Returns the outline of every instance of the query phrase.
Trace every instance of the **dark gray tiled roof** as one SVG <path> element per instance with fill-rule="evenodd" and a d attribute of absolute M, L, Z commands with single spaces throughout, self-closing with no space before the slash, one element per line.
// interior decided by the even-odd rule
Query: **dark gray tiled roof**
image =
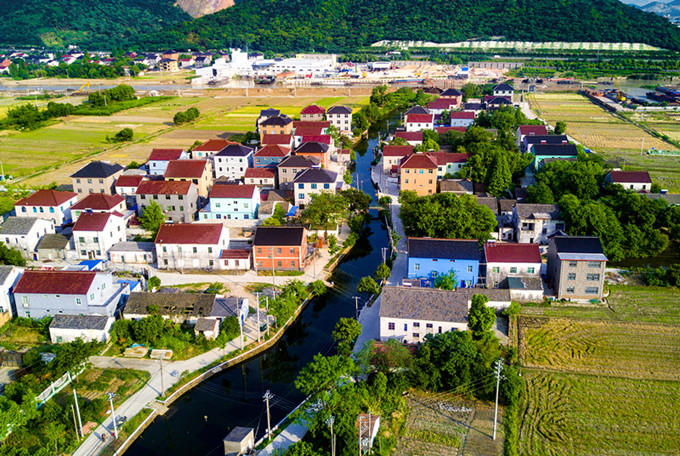
<path fill-rule="evenodd" d="M 529 204 L 517 203 L 515 206 L 517 213 L 520 218 L 539 218 L 543 219 L 546 216 L 551 219 L 560 219 L 561 213 L 559 206 L 556 204 Z"/>
<path fill-rule="evenodd" d="M 313 157 L 307 157 L 299 155 L 290 155 L 280 162 L 276 167 L 293 168 L 299 168 L 310 167 L 319 165 L 319 161 Z"/>
<path fill-rule="evenodd" d="M 294 180 L 295 183 L 335 183 L 337 179 L 337 173 L 325 169 L 317 168 L 309 168 L 304 170 L 297 174 Z"/>
<path fill-rule="evenodd" d="M 381 296 L 380 317 L 448 322 L 467 323 L 468 308 L 466 296 L 450 291 L 445 291 L 436 289 L 422 288 L 392 287 L 384 287 Z"/>
<path fill-rule="evenodd" d="M 557 236 L 552 238 L 557 252 L 562 253 L 600 254 L 603 254 L 603 248 L 599 237 L 595 236 Z"/>
<path fill-rule="evenodd" d="M 197 320 L 194 330 L 200 332 L 210 331 L 214 330 L 216 320 L 214 319 L 200 318 Z"/>
<path fill-rule="evenodd" d="M 454 88 L 450 88 L 445 90 L 445 91 L 441 93 L 441 97 L 450 97 L 463 96 L 462 92 Z"/>
<path fill-rule="evenodd" d="M 482 197 L 476 196 L 477 204 L 487 206 L 496 216 L 499 212 L 498 205 L 498 201 L 496 197 Z"/>
<path fill-rule="evenodd" d="M 81 315 L 72 315 L 56 314 L 50 324 L 50 329 L 70 329 L 93 330 L 105 330 L 109 317 L 105 316 Z"/>
<path fill-rule="evenodd" d="M 326 112 L 326 114 L 352 114 L 352 109 L 348 107 L 344 106 L 331 106 Z"/>
<path fill-rule="evenodd" d="M 98 161 L 93 161 L 88 164 L 72 175 L 70 176 L 73 178 L 105 178 L 111 176 L 124 169 L 121 165 Z"/>
<path fill-rule="evenodd" d="M 283 126 L 287 125 L 292 122 L 292 119 L 284 115 L 279 115 L 277 116 L 269 117 L 269 118 L 265 120 L 260 124 L 263 126 Z"/>
<path fill-rule="evenodd" d="M 325 153 L 329 150 L 329 145 L 314 141 L 310 141 L 304 143 L 296 149 L 296 153 Z"/>
<path fill-rule="evenodd" d="M 524 141 L 529 145 L 534 144 L 541 144 L 543 141 L 547 144 L 561 144 L 564 142 L 568 142 L 568 139 L 566 135 L 528 135 L 524 137 Z"/>
<path fill-rule="evenodd" d="M 277 109 L 272 108 L 268 108 L 260 111 L 260 116 L 263 117 L 268 117 L 279 116 L 281 113 L 281 111 Z"/>
<path fill-rule="evenodd" d="M 250 433 L 254 431 L 254 429 L 249 427 L 235 426 L 230 432 L 224 439 L 225 441 L 230 442 L 242 442 Z"/>
<path fill-rule="evenodd" d="M 571 144 L 535 144 L 533 147 L 533 152 L 535 156 L 578 156 L 578 151 L 575 145 Z"/>
<path fill-rule="evenodd" d="M 16 267 L 13 266 L 5 265 L 0 265 L 0 284 L 4 284 L 12 270 Z"/>
<path fill-rule="evenodd" d="M 237 144 L 230 144 L 223 149 L 215 155 L 225 157 L 223 156 L 243 157 L 247 156 L 252 153 L 253 153 L 254 149 L 243 145 Z"/>
<path fill-rule="evenodd" d="M 0 235 L 27 235 L 38 220 L 38 218 L 30 217 L 21 217 L 11 216 L 6 219 L 4 223 L 0 227 Z"/>
<path fill-rule="evenodd" d="M 69 239 L 62 234 L 56 233 L 49 233 L 44 235 L 38 244 L 36 250 L 62 250 L 66 248 L 69 243 Z"/>
<path fill-rule="evenodd" d="M 259 226 L 256 231 L 252 246 L 298 246 L 302 245 L 305 230 L 303 226 L 291 226 L 267 227 Z"/>
<path fill-rule="evenodd" d="M 644 195 L 648 198 L 653 200 L 660 199 L 664 200 L 670 205 L 680 205 L 680 194 L 663 194 L 645 193 Z"/>
<path fill-rule="evenodd" d="M 422 238 L 418 238 L 408 237 L 408 255 L 412 258 L 425 258 L 469 260 L 479 260 L 481 252 L 478 241 L 474 240 L 442 239 Z"/>
<path fill-rule="evenodd" d="M 154 242 L 149 242 L 126 241 L 114 244 L 109 251 L 120 252 L 137 252 L 141 251 L 146 252 L 155 252 L 155 246 Z"/>
<path fill-rule="evenodd" d="M 513 208 L 517 202 L 517 200 L 513 199 L 499 199 L 499 207 L 501 212 L 512 212 Z"/>
<path fill-rule="evenodd" d="M 473 188 L 474 186 L 472 181 L 464 179 L 445 179 L 440 182 L 440 192 L 443 193 L 449 192 L 466 193 L 472 194 L 474 189 Z"/>
<path fill-rule="evenodd" d="M 405 112 L 405 115 L 412 114 L 430 114 L 430 111 L 426 108 L 417 105 L 412 107 Z"/>
<path fill-rule="evenodd" d="M 506 83 L 501 83 L 493 87 L 493 91 L 514 91 L 514 88 L 508 84 Z"/>
<path fill-rule="evenodd" d="M 150 306 L 156 306 L 159 310 L 161 315 L 179 315 L 183 314 L 187 317 L 192 316 L 206 316 L 210 315 L 213 309 L 215 300 L 215 295 L 210 294 L 188 293 L 158 293 L 132 292 L 123 312 L 125 314 L 148 314 Z"/>
<path fill-rule="evenodd" d="M 211 313 L 210 314 L 211 317 L 220 318 L 225 318 L 231 316 L 238 316 L 239 312 L 239 306 L 242 300 L 241 298 L 233 297 L 226 298 L 218 298 L 215 300 L 215 304 Z"/>

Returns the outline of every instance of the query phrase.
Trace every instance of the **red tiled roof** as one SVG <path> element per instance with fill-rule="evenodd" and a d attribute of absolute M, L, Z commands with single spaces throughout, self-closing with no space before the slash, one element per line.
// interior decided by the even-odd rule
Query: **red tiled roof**
<path fill-rule="evenodd" d="M 162 224 L 155 239 L 155 244 L 217 244 L 224 228 L 223 224 L 214 224 L 194 223 L 192 224 L 185 223 L 181 224 Z"/>
<path fill-rule="evenodd" d="M 456 106 L 457 99 L 453 98 L 439 98 L 429 103 L 428 106 L 429 109 L 450 109 L 451 106 Z"/>
<path fill-rule="evenodd" d="M 651 184 L 651 179 L 648 171 L 610 171 L 612 182 L 617 183 L 647 183 Z"/>
<path fill-rule="evenodd" d="M 144 177 L 140 175 L 121 175 L 117 180 L 115 184 L 116 187 L 137 187 L 143 181 Z"/>
<path fill-rule="evenodd" d="M 161 161 L 178 160 L 181 156 L 183 151 L 182 149 L 153 149 L 149 157 L 149 161 L 154 161 L 152 160 Z"/>
<path fill-rule="evenodd" d="M 323 127 L 297 127 L 294 132 L 294 136 L 312 136 L 321 135 L 323 131 Z"/>
<path fill-rule="evenodd" d="M 73 232 L 82 231 L 91 231 L 100 232 L 104 230 L 110 217 L 119 216 L 121 214 L 105 212 L 89 212 L 81 214 L 73 228 Z"/>
<path fill-rule="evenodd" d="M 324 144 L 330 145 L 332 141 L 332 137 L 329 135 L 313 135 L 309 136 L 303 136 L 302 138 L 302 142 L 303 144 L 309 142 L 318 142 Z"/>
<path fill-rule="evenodd" d="M 328 128 L 330 125 L 330 121 L 293 121 L 293 128 L 297 129 L 298 128 L 305 127 Z"/>
<path fill-rule="evenodd" d="M 476 117 L 475 116 L 474 112 L 466 111 L 455 111 L 450 113 L 451 120 L 452 119 L 473 119 Z"/>
<path fill-rule="evenodd" d="M 56 271 L 34 270 L 26 270 L 21 276 L 14 290 L 14 293 L 49 294 L 82 295 L 87 294 L 97 273 L 90 271 Z"/>
<path fill-rule="evenodd" d="M 15 203 L 15 206 L 58 206 L 78 196 L 77 193 L 71 192 L 64 192 L 53 190 L 42 189 L 26 197 L 21 199 Z"/>
<path fill-rule="evenodd" d="M 272 170 L 264 168 L 246 168 L 244 176 L 246 178 L 274 178 L 276 174 Z"/>
<path fill-rule="evenodd" d="M 402 157 L 408 155 L 413 154 L 413 146 L 409 145 L 385 145 L 383 148 L 383 156 L 390 157 Z"/>
<path fill-rule="evenodd" d="M 288 134 L 264 134 L 262 137 L 261 144 L 264 145 L 274 144 L 283 145 L 291 145 L 292 135 Z"/>
<path fill-rule="evenodd" d="M 231 144 L 238 144 L 238 143 L 221 139 L 211 139 L 193 149 L 195 151 L 199 151 L 218 152 L 226 147 Z"/>
<path fill-rule="evenodd" d="M 341 154 L 339 155 L 351 155 L 351 149 L 340 149 L 339 153 Z"/>
<path fill-rule="evenodd" d="M 410 114 L 406 116 L 406 123 L 432 123 L 433 121 L 433 114 Z"/>
<path fill-rule="evenodd" d="M 539 136 L 548 135 L 547 128 L 543 125 L 520 125 L 519 130 L 521 135 L 532 135 Z"/>
<path fill-rule="evenodd" d="M 432 157 L 435 162 L 439 165 L 444 165 L 450 163 L 464 163 L 468 161 L 469 155 L 465 153 L 458 153 L 436 152 L 431 152 L 427 154 Z"/>
<path fill-rule="evenodd" d="M 168 164 L 167 168 L 164 174 L 164 178 L 201 178 L 205 171 L 207 164 L 207 160 L 171 160 Z"/>
<path fill-rule="evenodd" d="M 326 110 L 324 108 L 314 104 L 307 106 L 301 110 L 301 114 L 324 114 Z"/>
<path fill-rule="evenodd" d="M 241 249 L 225 249 L 227 250 L 222 250 L 220 255 L 220 259 L 246 259 L 250 258 L 251 254 L 251 250 Z"/>
<path fill-rule="evenodd" d="M 109 210 L 115 207 L 124 201 L 123 197 L 119 195 L 109 195 L 97 193 L 93 193 L 86 196 L 83 200 L 72 206 L 72 209 L 79 209 L 83 210 L 87 209 L 100 210 Z"/>
<path fill-rule="evenodd" d="M 487 262 L 488 263 L 541 263 L 541 256 L 538 244 L 531 243 L 493 243 L 489 242 L 484 244 L 484 250 Z"/>
<path fill-rule="evenodd" d="M 433 158 L 425 154 L 414 154 L 405 158 L 401 165 L 401 168 L 416 169 L 436 169 L 437 165 Z"/>
<path fill-rule="evenodd" d="M 415 132 L 398 131 L 395 133 L 395 137 L 400 138 L 402 138 L 408 141 L 422 141 L 423 139 L 423 131 Z"/>
<path fill-rule="evenodd" d="M 175 194 L 188 195 L 192 183 L 188 181 L 147 181 L 149 180 L 140 182 L 135 194 L 168 194 L 170 195 Z"/>
<path fill-rule="evenodd" d="M 257 187 L 254 185 L 222 185 L 218 184 L 213 186 L 210 193 L 210 198 L 252 198 L 255 192 Z"/>
<path fill-rule="evenodd" d="M 467 128 L 463 127 L 452 127 L 448 126 L 450 127 L 436 127 L 435 130 L 437 133 L 441 135 L 451 130 L 456 131 L 460 131 L 458 132 L 465 133 Z"/>
<path fill-rule="evenodd" d="M 284 157 L 290 154 L 290 147 L 284 147 L 278 144 L 268 144 L 258 150 L 254 155 L 256 157 Z"/>

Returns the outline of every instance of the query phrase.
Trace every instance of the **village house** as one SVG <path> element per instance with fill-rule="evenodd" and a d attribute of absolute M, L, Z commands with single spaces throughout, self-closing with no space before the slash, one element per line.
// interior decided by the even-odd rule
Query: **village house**
<path fill-rule="evenodd" d="M 504 97 L 508 99 L 511 103 L 514 103 L 514 88 L 506 83 L 502 83 L 493 87 L 492 91 L 494 97 Z"/>
<path fill-rule="evenodd" d="M 474 184 L 471 180 L 463 179 L 444 179 L 440 181 L 440 186 L 439 193 L 452 193 L 458 196 L 465 194 L 472 195 L 474 192 Z"/>
<path fill-rule="evenodd" d="M 279 146 L 290 149 L 295 145 L 295 137 L 291 134 L 262 134 L 260 143 L 262 147 L 272 145 Z M 301 142 L 301 136 L 300 138 L 300 144 Z"/>
<path fill-rule="evenodd" d="M 225 249 L 221 252 L 219 260 L 223 270 L 237 270 L 246 271 L 251 269 L 252 265 L 252 251 L 248 249 Z"/>
<path fill-rule="evenodd" d="M 558 204 L 534 204 L 518 203 L 514 205 L 512 219 L 515 230 L 515 238 L 518 243 L 536 243 L 540 245 L 544 245 L 548 244 L 549 238 L 559 231 L 564 230 L 565 226 Z"/>
<path fill-rule="evenodd" d="M 90 315 L 115 316 L 119 307 L 129 293 L 129 282 L 113 282 L 113 275 L 109 273 L 92 271 L 42 270 L 26 270 L 21 276 L 15 288 L 14 293 L 18 316 L 28 318 L 41 319 L 45 317 L 52 317 L 59 314 L 72 315 Z"/>
<path fill-rule="evenodd" d="M 486 268 L 486 283 L 487 287 L 492 288 L 507 287 L 507 279 L 510 277 L 531 277 L 540 278 L 542 263 L 540 250 L 537 244 L 506 243 L 486 242 L 484 245 L 484 257 Z"/>
<path fill-rule="evenodd" d="M 212 160 L 214 156 L 226 147 L 232 144 L 239 144 L 234 142 L 221 139 L 210 139 L 202 144 L 195 147 L 191 150 L 191 159 L 198 160 Z"/>
<path fill-rule="evenodd" d="M 13 292 L 17 282 L 24 269 L 20 267 L 9 265 L 0 265 L 0 314 L 4 315 L 8 313 L 11 316 L 16 316 L 16 310 Z"/>
<path fill-rule="evenodd" d="M 291 155 L 282 160 L 277 167 L 279 185 L 284 184 L 292 184 L 298 173 L 311 168 L 320 168 L 320 160 L 300 155 Z"/>
<path fill-rule="evenodd" d="M 209 203 L 199 212 L 199 220 L 253 220 L 257 218 L 257 212 L 260 200 L 260 195 L 259 188 L 254 185 L 217 185 L 213 186 L 210 194 Z"/>
<path fill-rule="evenodd" d="M 504 107 L 508 107 L 512 106 L 512 101 L 508 97 L 500 96 L 484 96 L 484 102 L 486 106 L 487 111 L 491 111 L 499 109 Z"/>
<path fill-rule="evenodd" d="M 304 138 L 307 137 L 323 136 L 326 135 L 326 129 L 319 127 L 298 127 L 294 128 L 293 137 L 293 146 L 298 147 L 304 142 Z"/>
<path fill-rule="evenodd" d="M 423 131 L 413 132 L 408 132 L 399 130 L 395 132 L 395 138 L 400 138 L 405 140 L 410 146 L 415 146 L 423 144 Z M 382 147 L 388 147 L 387 145 Z"/>
<path fill-rule="evenodd" d="M 80 259 L 108 259 L 108 251 L 113 245 L 126 239 L 125 221 L 121 214 L 117 212 L 86 212 L 79 217 L 73 228 L 73 233 L 74 247 Z"/>
<path fill-rule="evenodd" d="M 285 158 L 289 156 L 292 148 L 284 146 L 271 144 L 262 147 L 254 153 L 254 168 L 262 168 L 275 167 Z"/>
<path fill-rule="evenodd" d="M 400 167 L 400 191 L 415 191 L 419 196 L 423 196 L 436 193 L 437 187 L 437 173 L 438 167 L 433 158 L 425 154 L 413 154 L 403 158 Z"/>
<path fill-rule="evenodd" d="M 0 226 L 0 242 L 4 243 L 7 247 L 19 250 L 25 259 L 32 260 L 36 258 L 35 253 L 37 245 L 44 235 L 51 233 L 55 233 L 54 225 L 51 220 L 33 217 L 21 217 L 9 216 Z"/>
<path fill-rule="evenodd" d="M 259 125 L 261 135 L 262 134 L 292 134 L 293 128 L 293 123 L 292 119 L 287 116 L 282 114 L 282 115 L 267 118 L 267 119 L 262 121 Z"/>
<path fill-rule="evenodd" d="M 124 215 L 126 207 L 125 200 L 121 195 L 94 194 L 90 194 L 80 201 L 71 207 L 71 213 L 73 222 L 77 222 L 78 218 L 85 213 L 92 212 L 111 213 L 116 212 Z"/>
<path fill-rule="evenodd" d="M 388 173 L 397 174 L 399 171 L 399 166 L 404 158 L 413 154 L 414 147 L 411 145 L 396 146 L 398 145 L 385 145 L 383 147 L 382 160 L 384 173 Z"/>
<path fill-rule="evenodd" d="M 211 316 L 217 298 L 215 294 L 192 293 L 181 292 L 177 293 L 170 293 L 158 292 L 154 293 L 142 292 L 132 292 L 122 313 L 125 320 L 140 320 L 152 315 L 158 315 L 175 323 L 195 325 L 199 319 Z"/>
<path fill-rule="evenodd" d="M 297 120 L 293 122 L 293 130 L 302 129 L 320 129 L 325 133 L 331 124 L 330 121 L 307 121 Z"/>
<path fill-rule="evenodd" d="M 432 114 L 428 109 L 422 106 L 418 105 L 414 105 L 407 110 L 405 111 L 404 115 L 407 116 L 411 114 Z"/>
<path fill-rule="evenodd" d="M 281 111 L 277 109 L 272 108 L 268 108 L 260 111 L 260 113 L 256 121 L 256 131 L 262 134 L 260 127 L 261 123 L 273 117 L 277 117 L 281 115 Z"/>
<path fill-rule="evenodd" d="M 305 107 L 301 110 L 300 117 L 301 121 L 320 121 L 324 120 L 324 115 L 326 111 L 324 108 L 314 104 Z"/>
<path fill-rule="evenodd" d="M 123 197 L 127 205 L 131 207 L 135 204 L 135 197 L 139 184 L 146 178 L 141 175 L 134 175 L 122 174 L 117 180 L 115 186 L 115 193 Z"/>
<path fill-rule="evenodd" d="M 318 160 L 322 167 L 326 168 L 328 164 L 330 152 L 329 153 L 330 148 L 328 144 L 323 143 L 315 141 L 310 141 L 308 142 L 304 142 L 301 146 L 296 149 L 294 153 L 298 156 L 302 156 Z"/>
<path fill-rule="evenodd" d="M 148 159 L 147 165 L 148 167 L 148 172 L 150 175 L 163 176 L 167 168 L 169 162 L 173 160 L 185 160 L 189 158 L 189 154 L 183 149 L 153 149 Z"/>
<path fill-rule="evenodd" d="M 43 236 L 36 247 L 36 259 L 39 261 L 43 261 L 66 260 L 68 253 L 71 249 L 70 238 L 60 233 L 48 233 Z"/>
<path fill-rule="evenodd" d="M 169 182 L 178 181 L 190 182 L 196 185 L 199 196 L 207 197 L 211 187 L 213 179 L 211 162 L 207 160 L 190 160 L 174 160 L 170 161 L 164 174 L 164 179 Z"/>
<path fill-rule="evenodd" d="M 287 226 L 269 227 L 259 226 L 256 231 L 253 243 L 253 260 L 256 271 L 263 270 L 303 270 L 307 265 L 307 231 L 305 227 L 301 226 Z"/>
<path fill-rule="evenodd" d="M 124 169 L 121 165 L 100 161 L 93 161 L 71 175 L 73 190 L 82 198 L 91 193 L 102 193 L 111 195 L 115 193 L 115 183 L 118 177 L 123 173 Z"/>
<path fill-rule="evenodd" d="M 244 182 L 247 185 L 256 185 L 263 189 L 270 188 L 276 188 L 276 175 L 275 168 L 248 168 L 245 173 Z"/>
<path fill-rule="evenodd" d="M 548 259 L 547 266 L 549 281 L 558 299 L 569 299 L 598 300 L 602 298 L 607 258 L 604 253 L 600 238 L 595 236 L 555 236 L 550 241 L 548 248 Z"/>
<path fill-rule="evenodd" d="M 534 163 L 534 167 L 537 171 L 542 166 L 545 160 L 555 159 L 556 160 L 568 160 L 570 159 L 575 160 L 578 155 L 578 151 L 575 145 L 571 144 L 535 144 L 532 148 L 532 152 L 535 156 Z"/>
<path fill-rule="evenodd" d="M 326 117 L 330 123 L 336 127 L 340 132 L 352 132 L 352 109 L 348 107 L 339 105 L 337 106 L 333 106 L 328 109 L 326 113 Z"/>
<path fill-rule="evenodd" d="M 470 156 L 465 153 L 430 152 L 426 154 L 433 159 L 437 165 L 437 177 L 442 178 L 447 175 L 453 175 L 462 170 L 463 167 L 467 162 Z"/>
<path fill-rule="evenodd" d="M 73 192 L 64 192 L 53 190 L 42 189 L 35 192 L 28 196 L 21 199 L 15 203 L 15 212 L 17 217 L 34 217 L 49 220 L 56 226 L 61 226 L 72 218 L 71 210 L 72 206 L 77 202 L 78 194 Z"/>
<path fill-rule="evenodd" d="M 482 112 L 486 111 L 487 107 L 486 103 L 481 102 L 477 101 L 478 102 L 472 102 L 464 103 L 463 106 L 463 111 L 469 112 L 473 112 L 475 114 L 475 118 L 477 116 Z"/>
<path fill-rule="evenodd" d="M 436 115 L 441 115 L 445 111 L 451 111 L 457 109 L 460 105 L 460 101 L 456 99 L 450 98 L 439 98 L 427 104 L 430 112 Z"/>
<path fill-rule="evenodd" d="M 326 192 L 335 193 L 338 174 L 329 170 L 317 168 L 309 168 L 297 174 L 293 181 L 294 187 L 294 197 L 295 205 L 299 206 L 303 206 L 310 203 L 314 195 Z"/>
<path fill-rule="evenodd" d="M 637 192 L 650 192 L 652 182 L 648 171 L 610 171 L 605 177 L 605 184 L 618 184 L 622 186 L 627 190 L 633 190 Z"/>
<path fill-rule="evenodd" d="M 107 342 L 110 337 L 110 331 L 115 320 L 114 316 L 94 315 L 76 315 L 56 314 L 49 325 L 50 340 L 53 344 L 70 343 L 80 339 L 85 342 Z"/>
<path fill-rule="evenodd" d="M 237 144 L 233 144 L 228 146 L 214 156 L 215 164 L 215 178 L 225 177 L 231 180 L 238 180 L 243 178 L 246 169 L 253 166 L 253 148 Z"/>
<path fill-rule="evenodd" d="M 517 141 L 517 145 L 521 150 L 523 142 L 526 136 L 547 136 L 548 132 L 545 125 L 519 125 L 516 132 Z"/>
<path fill-rule="evenodd" d="M 459 90 L 454 88 L 450 88 L 443 91 L 440 95 L 440 99 L 451 100 L 456 103 L 456 107 L 460 107 L 461 101 L 462 103 L 463 93 Z"/>
<path fill-rule="evenodd" d="M 408 245 L 407 278 L 412 279 L 424 279 L 432 283 L 440 275 L 454 272 L 459 287 L 466 288 L 474 287 L 479 281 L 480 250 L 478 240 L 422 238 L 409 237 L 407 241 Z"/>
<path fill-rule="evenodd" d="M 158 69 L 162 72 L 175 72 L 179 71 L 178 61 L 175 59 L 166 58 L 162 58 L 157 64 Z"/>
<path fill-rule="evenodd" d="M 533 148 L 536 145 L 563 145 L 570 144 L 566 135 L 547 135 L 543 136 L 539 135 L 526 135 L 523 140 L 520 147 L 520 150 L 525 153 L 534 153 Z"/>
<path fill-rule="evenodd" d="M 163 210 L 166 222 L 179 223 L 185 223 L 193 221 L 197 212 L 198 189 L 192 182 L 182 181 L 142 181 L 137 189 L 136 198 L 139 216 L 143 215 L 144 209 L 153 201 L 159 204 Z"/>
<path fill-rule="evenodd" d="M 163 224 L 160 228 L 155 240 L 158 269 L 206 269 L 210 270 L 220 269 L 221 264 L 218 260 L 223 249 L 227 248 L 229 240 L 229 229 L 220 223 L 199 223 L 191 224 L 184 223 L 180 224 Z"/>
<path fill-rule="evenodd" d="M 413 132 L 425 130 L 432 130 L 434 127 L 434 114 L 407 114 L 405 123 L 406 131 L 409 132 Z"/>
<path fill-rule="evenodd" d="M 113 245 L 109 250 L 110 261 L 115 264 L 130 265 L 143 265 L 156 263 L 156 258 L 155 243 L 146 241 L 123 241 Z"/>
<path fill-rule="evenodd" d="M 187 58 L 183 58 L 179 59 L 179 65 L 181 69 L 187 69 L 193 67 L 195 63 L 195 61 L 193 57 L 189 57 Z"/>
<path fill-rule="evenodd" d="M 473 112 L 463 111 L 454 111 L 450 113 L 450 126 L 455 127 L 462 127 L 467 128 L 471 126 L 474 122 L 475 116 Z"/>

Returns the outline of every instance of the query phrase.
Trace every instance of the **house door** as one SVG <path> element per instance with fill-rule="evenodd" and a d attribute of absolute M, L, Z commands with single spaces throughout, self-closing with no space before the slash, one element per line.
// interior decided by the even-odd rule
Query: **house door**
<path fill-rule="evenodd" d="M 92 251 L 88 251 L 88 259 L 92 260 L 93 258 L 94 260 L 94 252 Z"/>

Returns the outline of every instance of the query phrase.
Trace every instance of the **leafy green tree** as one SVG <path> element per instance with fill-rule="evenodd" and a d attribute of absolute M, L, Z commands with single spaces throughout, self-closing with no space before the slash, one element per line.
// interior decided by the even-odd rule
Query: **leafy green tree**
<path fill-rule="evenodd" d="M 154 315 L 135 321 L 133 327 L 134 337 L 136 341 L 146 344 L 153 344 L 162 334 L 164 326 L 164 319 L 159 315 Z"/>
<path fill-rule="evenodd" d="M 328 288 L 325 283 L 321 280 L 315 280 L 309 284 L 309 289 L 312 294 L 316 296 L 321 296 L 327 293 L 328 289 Z"/>
<path fill-rule="evenodd" d="M 232 315 L 226 318 L 221 322 L 220 327 L 220 332 L 216 339 L 216 342 L 219 347 L 224 348 L 228 342 L 240 336 L 240 327 L 238 317 Z"/>
<path fill-rule="evenodd" d="M 263 223 L 264 226 L 280 226 L 286 223 L 287 214 L 284 208 L 279 204 L 274 205 L 274 210 L 272 216 L 264 220 Z"/>
<path fill-rule="evenodd" d="M 551 189 L 545 182 L 542 182 L 537 184 L 527 187 L 527 201 L 531 203 L 538 204 L 555 204 L 555 199 Z"/>
<path fill-rule="evenodd" d="M 340 356 L 349 356 L 356 341 L 361 334 L 362 330 L 362 327 L 360 323 L 354 319 L 350 318 L 341 318 L 336 325 L 332 335 L 333 339 L 338 343 L 338 347 L 337 351 Z"/>
<path fill-rule="evenodd" d="M 345 200 L 349 205 L 349 210 L 352 212 L 365 212 L 369 209 L 372 198 L 364 192 L 354 188 L 350 188 L 342 191 L 340 193 Z"/>
<path fill-rule="evenodd" d="M 157 235 L 161 225 L 165 222 L 165 218 L 162 207 L 155 201 L 153 199 L 150 204 L 144 208 L 144 212 L 139 218 L 140 225 L 147 231 L 151 232 L 154 239 Z"/>
<path fill-rule="evenodd" d="M 390 268 L 387 264 L 383 263 L 377 267 L 375 274 L 374 274 L 377 281 L 381 281 L 390 277 L 391 272 Z"/>
<path fill-rule="evenodd" d="M 332 257 L 333 256 L 340 250 L 336 236 L 332 234 L 331 233 L 328 237 L 329 253 Z"/>
<path fill-rule="evenodd" d="M 566 132 L 567 126 L 566 122 L 562 121 L 557 121 L 554 130 L 555 134 L 561 135 L 565 133 Z"/>
<path fill-rule="evenodd" d="M 411 369 L 413 362 L 413 357 L 406 347 L 396 339 L 388 339 L 381 350 L 374 353 L 373 358 L 375 364 L 379 371 L 384 372 L 389 372 L 393 370 Z"/>
<path fill-rule="evenodd" d="M 416 146 L 414 149 L 416 152 L 437 151 L 439 150 L 439 144 L 435 141 L 431 139 L 426 139 L 428 140 L 424 140 L 422 144 Z"/>
<path fill-rule="evenodd" d="M 369 295 L 376 295 L 380 294 L 380 287 L 375 281 L 372 277 L 368 276 L 362 278 L 359 282 L 356 290 L 360 293 L 365 293 Z"/>
<path fill-rule="evenodd" d="M 495 310 L 491 307 L 485 306 L 489 299 L 487 296 L 474 294 L 472 297 L 468 317 L 468 324 L 475 338 L 479 338 L 491 329 L 496 320 Z"/>
<path fill-rule="evenodd" d="M 490 170 L 490 174 L 487 188 L 488 192 L 495 196 L 499 197 L 509 188 L 512 181 L 512 174 L 508 166 L 507 162 L 503 153 L 498 153 Z"/>
<path fill-rule="evenodd" d="M 325 357 L 318 353 L 311 362 L 301 369 L 300 373 L 295 381 L 295 385 L 303 394 L 318 397 L 319 394 L 336 388 L 339 386 L 341 379 L 354 373 L 355 367 L 353 360 L 349 357 L 336 355 L 336 356 Z"/>
<path fill-rule="evenodd" d="M 317 452 L 312 444 L 308 442 L 302 441 L 298 441 L 289 447 L 285 454 L 287 456 L 323 456 L 322 453 Z"/>
<path fill-rule="evenodd" d="M 453 269 L 447 273 L 443 274 L 439 274 L 435 277 L 434 282 L 434 287 L 443 290 L 454 290 L 458 285 L 457 278 Z"/>
<path fill-rule="evenodd" d="M 134 131 L 130 128 L 124 128 L 114 135 L 114 137 L 108 139 L 112 142 L 126 142 L 132 140 L 132 139 L 134 135 Z"/>
<path fill-rule="evenodd" d="M 187 112 L 180 112 L 176 113 L 173 118 L 173 123 L 176 125 L 180 125 L 185 123 L 189 120 L 186 113 Z"/>
<path fill-rule="evenodd" d="M 347 217 L 349 208 L 348 202 L 342 194 L 336 194 L 329 192 L 323 192 L 318 194 L 313 195 L 311 201 L 307 206 L 302 214 L 302 219 L 304 223 L 310 224 L 314 227 L 320 227 L 327 230 L 335 227 L 343 220 Z"/>
<path fill-rule="evenodd" d="M 219 282 L 214 282 L 209 285 L 205 292 L 207 294 L 222 294 L 226 291 L 228 291 L 223 283 Z"/>
<path fill-rule="evenodd" d="M 159 289 L 161 285 L 161 281 L 159 277 L 155 276 L 151 276 L 153 277 L 150 277 L 147 284 L 150 291 L 157 290 Z"/>
<path fill-rule="evenodd" d="M 22 267 L 26 266 L 26 261 L 23 257 L 20 251 L 12 247 L 8 247 L 4 244 L 0 244 L 0 264 L 18 266 Z"/>

